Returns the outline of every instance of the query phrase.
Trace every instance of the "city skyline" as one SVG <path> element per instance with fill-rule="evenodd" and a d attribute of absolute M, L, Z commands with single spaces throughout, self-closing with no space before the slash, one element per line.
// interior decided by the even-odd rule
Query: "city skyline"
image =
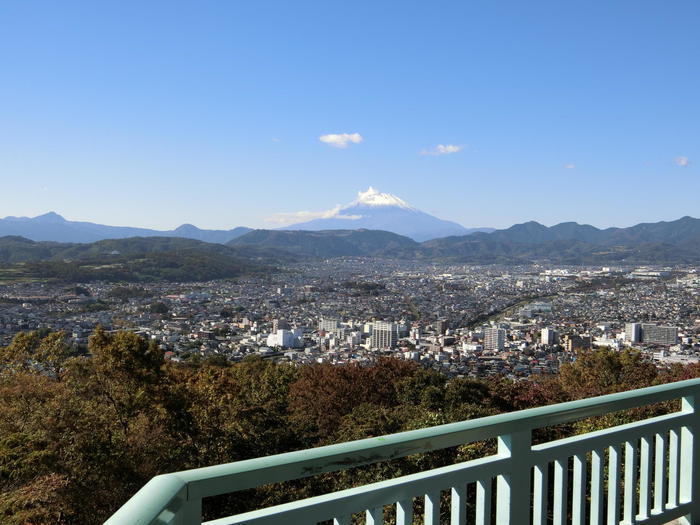
<path fill-rule="evenodd" d="M 269 220 L 279 214 L 322 213 L 344 203 L 359 190 L 372 186 L 397 195 L 427 213 L 471 227 L 504 227 L 531 220 L 550 225 L 569 220 L 605 228 L 698 215 L 696 206 L 700 75 L 693 67 L 700 45 L 693 28 L 700 6 L 687 0 L 671 6 L 631 3 L 580 5 L 499 3 L 495 5 L 378 6 L 366 1 L 343 6 L 277 2 L 185 5 L 181 4 L 122 2 L 114 5 L 32 2 L 2 6 L 5 23 L 0 49 L 7 79 L 0 87 L 5 104 L 0 125 L 0 161 L 3 167 L 3 203 L 0 216 L 35 216 L 53 210 L 70 219 L 164 229 L 190 222 L 202 228 L 275 227 Z"/>

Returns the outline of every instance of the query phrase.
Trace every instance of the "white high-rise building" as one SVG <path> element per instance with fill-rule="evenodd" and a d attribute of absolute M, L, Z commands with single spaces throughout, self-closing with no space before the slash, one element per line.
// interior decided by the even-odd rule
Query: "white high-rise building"
<path fill-rule="evenodd" d="M 267 338 L 267 346 L 272 347 L 297 348 L 301 345 L 303 334 L 302 329 L 289 330 L 281 329 L 270 334 Z"/>
<path fill-rule="evenodd" d="M 484 329 L 484 349 L 489 350 L 503 350 L 505 346 L 505 342 L 506 332 L 504 329 L 495 327 L 489 327 Z"/>
<path fill-rule="evenodd" d="M 398 341 L 399 329 L 399 325 L 395 323 L 391 323 L 380 321 L 374 321 L 372 324 L 372 330 L 370 338 L 370 348 L 375 349 L 388 349 L 395 348 Z"/>
<path fill-rule="evenodd" d="M 319 331 L 322 330 L 326 332 L 331 333 L 340 328 L 340 320 L 333 318 L 323 318 L 319 320 L 318 327 Z"/>
<path fill-rule="evenodd" d="M 348 331 L 347 327 L 343 326 L 340 320 L 333 318 L 325 318 L 319 320 L 318 328 L 320 333 L 321 331 L 325 332 L 326 337 L 334 337 L 337 339 L 343 339 Z"/>
<path fill-rule="evenodd" d="M 558 332 L 550 327 L 546 327 L 541 330 L 541 343 L 547 345 L 555 345 L 558 341 Z"/>

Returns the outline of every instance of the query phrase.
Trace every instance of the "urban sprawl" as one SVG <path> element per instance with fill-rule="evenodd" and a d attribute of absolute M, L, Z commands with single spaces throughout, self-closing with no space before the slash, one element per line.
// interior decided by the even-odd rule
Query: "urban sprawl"
<path fill-rule="evenodd" d="M 0 345 L 7 345 L 19 331 L 64 331 L 78 351 L 86 351 L 89 334 L 98 326 L 108 330 L 130 330 L 159 343 L 170 360 L 184 362 L 210 360 L 238 361 L 252 355 L 287 363 L 367 363 L 387 355 L 417 362 L 451 376 L 484 376 L 501 374 L 518 379 L 541 373 L 556 373 L 561 363 L 575 360 L 578 350 L 604 347 L 620 350 L 635 347 L 660 366 L 700 361 L 700 278 L 695 267 L 660 268 L 505 266 L 438 265 L 371 258 L 338 258 L 319 262 L 287 265 L 268 275 L 202 283 L 89 283 L 71 286 L 36 282 L 22 282 L 0 285 Z"/>

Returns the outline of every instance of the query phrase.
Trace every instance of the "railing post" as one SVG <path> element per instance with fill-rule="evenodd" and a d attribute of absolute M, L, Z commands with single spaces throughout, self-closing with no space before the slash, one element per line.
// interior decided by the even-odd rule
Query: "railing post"
<path fill-rule="evenodd" d="M 501 525 L 516 525 L 530 521 L 530 492 L 531 477 L 530 473 L 531 465 L 531 430 L 527 429 L 498 437 L 498 454 L 505 457 L 510 457 L 510 472 L 497 476 L 497 491 L 496 524 Z"/>
<path fill-rule="evenodd" d="M 184 502 L 182 507 L 178 513 L 177 525 L 201 525 L 202 521 L 202 499 L 196 499 Z"/>
<path fill-rule="evenodd" d="M 692 423 L 681 428 L 680 442 L 680 460 L 679 503 L 690 503 L 691 512 L 679 520 L 685 525 L 700 524 L 700 479 L 697 479 L 700 474 L 700 435 L 697 435 L 700 430 L 700 405 L 700 389 L 695 389 L 694 395 L 682 397 L 682 411 L 693 413 Z"/>

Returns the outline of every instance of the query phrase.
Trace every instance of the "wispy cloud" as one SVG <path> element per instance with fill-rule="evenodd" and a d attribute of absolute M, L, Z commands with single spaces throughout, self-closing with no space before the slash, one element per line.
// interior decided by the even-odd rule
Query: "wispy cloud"
<path fill-rule="evenodd" d="M 676 165 L 681 167 L 685 167 L 689 166 L 690 162 L 689 158 L 684 156 L 680 156 L 675 159 L 675 163 Z"/>
<path fill-rule="evenodd" d="M 566 169 L 575 169 L 576 165 L 572 163 L 568 163 L 564 165 L 565 170 Z"/>
<path fill-rule="evenodd" d="M 345 149 L 350 143 L 357 144 L 363 142 L 363 137 L 358 133 L 341 133 L 339 134 L 326 134 L 319 137 L 320 141 L 336 148 Z"/>
<path fill-rule="evenodd" d="M 356 220 L 362 218 L 362 215 L 345 215 L 341 213 L 341 205 L 338 205 L 329 210 L 319 212 L 303 211 L 284 213 L 277 213 L 264 219 L 267 223 L 275 224 L 282 226 L 319 219 L 327 219 L 331 218 L 335 219 Z"/>
<path fill-rule="evenodd" d="M 449 144 L 445 145 L 439 144 L 432 149 L 420 151 L 422 155 L 429 155 L 436 156 L 453 154 L 459 152 L 464 147 L 461 145 L 457 145 Z"/>

